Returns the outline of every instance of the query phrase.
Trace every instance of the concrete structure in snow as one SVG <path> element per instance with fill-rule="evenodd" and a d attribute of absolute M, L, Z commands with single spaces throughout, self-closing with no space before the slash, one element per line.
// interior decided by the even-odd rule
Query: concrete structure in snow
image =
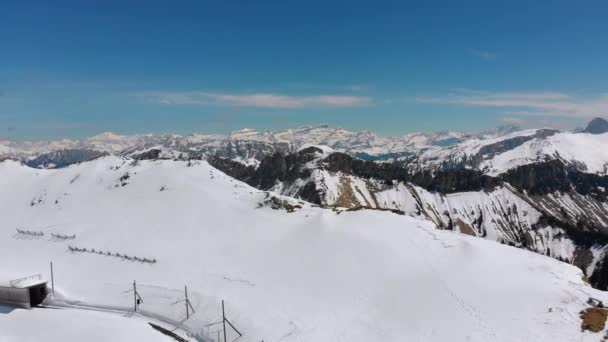
<path fill-rule="evenodd" d="M 36 275 L 23 278 L 12 280 L 5 282 L 0 280 L 0 304 L 15 306 L 29 309 L 34 306 L 41 304 L 48 294 L 47 287 L 47 281 L 43 280 L 40 275 Z"/>

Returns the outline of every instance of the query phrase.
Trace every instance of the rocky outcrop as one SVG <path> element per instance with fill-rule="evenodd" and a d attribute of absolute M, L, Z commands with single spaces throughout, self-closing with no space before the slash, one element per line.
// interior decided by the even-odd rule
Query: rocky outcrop
<path fill-rule="evenodd" d="M 132 158 L 136 160 L 156 160 L 160 158 L 162 151 L 159 149 L 151 149 L 147 151 L 137 154 L 132 155 Z"/>
<path fill-rule="evenodd" d="M 510 170 L 505 174 L 501 178 L 516 188 L 521 191 L 525 191 L 529 194 L 534 195 L 543 195 L 557 191 L 568 192 L 571 188 L 571 183 L 564 165 L 560 160 L 553 160 L 548 162 L 526 165 Z"/>
<path fill-rule="evenodd" d="M 249 183 L 251 178 L 256 174 L 256 169 L 252 166 L 248 166 L 236 161 L 229 159 L 214 156 L 208 159 L 208 163 L 217 169 L 231 176 L 244 182 Z"/>
<path fill-rule="evenodd" d="M 602 134 L 608 132 L 608 123 L 605 119 L 601 118 L 598 117 L 591 120 L 583 132 L 593 134 Z"/>

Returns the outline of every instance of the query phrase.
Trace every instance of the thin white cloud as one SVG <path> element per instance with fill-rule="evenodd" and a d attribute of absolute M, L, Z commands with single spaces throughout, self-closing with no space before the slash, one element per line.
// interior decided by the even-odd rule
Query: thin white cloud
<path fill-rule="evenodd" d="M 486 61 L 495 59 L 498 56 L 494 53 L 489 51 L 483 50 L 474 49 L 470 49 L 468 53 L 483 60 L 487 60 Z"/>
<path fill-rule="evenodd" d="M 576 118 L 587 118 L 606 115 L 608 114 L 608 92 L 595 97 L 588 97 L 584 98 L 572 96 L 568 94 L 556 92 L 492 92 L 480 91 L 460 90 L 448 95 L 436 97 L 417 97 L 415 101 L 423 103 L 446 104 L 472 106 L 504 108 L 505 114 L 527 116 L 554 116 Z"/>
<path fill-rule="evenodd" d="M 499 119 L 502 122 L 508 124 L 520 126 L 535 127 L 547 127 L 559 129 L 572 129 L 577 127 L 577 123 L 570 120 L 540 119 L 525 117 L 503 117 Z"/>
<path fill-rule="evenodd" d="M 136 95 L 144 98 L 150 102 L 168 105 L 195 105 L 218 104 L 265 108 L 299 108 L 319 106 L 344 107 L 349 107 L 365 105 L 371 103 L 371 98 L 359 96 L 335 95 L 301 96 L 296 96 L 268 93 L 238 94 L 195 91 L 189 92 L 165 92 L 137 94 Z"/>
<path fill-rule="evenodd" d="M 318 96 L 306 98 L 304 102 L 308 102 L 312 104 L 320 104 L 324 105 L 346 107 L 363 105 L 369 103 L 369 98 L 365 97 L 351 96 L 325 95 L 321 96 Z"/>
<path fill-rule="evenodd" d="M 346 89 L 355 92 L 359 92 L 368 90 L 370 88 L 366 85 L 362 84 L 354 84 L 343 87 Z"/>

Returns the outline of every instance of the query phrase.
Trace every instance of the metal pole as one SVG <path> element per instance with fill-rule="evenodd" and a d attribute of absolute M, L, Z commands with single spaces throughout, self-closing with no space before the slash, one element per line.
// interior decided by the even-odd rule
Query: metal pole
<path fill-rule="evenodd" d="M 53 295 L 55 294 L 54 287 L 54 279 L 53 264 L 51 260 L 50 264 L 51 274 L 52 293 Z"/>
<path fill-rule="evenodd" d="M 227 318 L 226 321 L 235 332 L 241 337 L 242 337 L 242 335 L 240 331 L 234 327 L 234 326 Z"/>
<path fill-rule="evenodd" d="M 224 300 L 222 300 L 222 315 L 223 319 L 222 321 L 223 325 L 223 329 L 224 341 L 225 342 L 227 341 L 226 332 L 226 322 L 225 313 L 224 304 Z"/>
<path fill-rule="evenodd" d="M 133 283 L 134 299 L 134 311 L 137 311 L 137 294 L 136 287 L 136 283 L 135 279 Z"/>
<path fill-rule="evenodd" d="M 189 319 L 189 303 L 188 299 L 187 286 L 185 286 L 185 303 L 186 309 L 187 319 Z"/>

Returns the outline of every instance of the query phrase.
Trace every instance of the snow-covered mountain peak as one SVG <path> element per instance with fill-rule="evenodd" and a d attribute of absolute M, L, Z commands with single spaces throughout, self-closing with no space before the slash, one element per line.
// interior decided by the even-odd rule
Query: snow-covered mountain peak
<path fill-rule="evenodd" d="M 121 135 L 110 132 L 103 132 L 88 139 L 93 140 L 123 140 L 127 137 L 125 135 Z"/>

